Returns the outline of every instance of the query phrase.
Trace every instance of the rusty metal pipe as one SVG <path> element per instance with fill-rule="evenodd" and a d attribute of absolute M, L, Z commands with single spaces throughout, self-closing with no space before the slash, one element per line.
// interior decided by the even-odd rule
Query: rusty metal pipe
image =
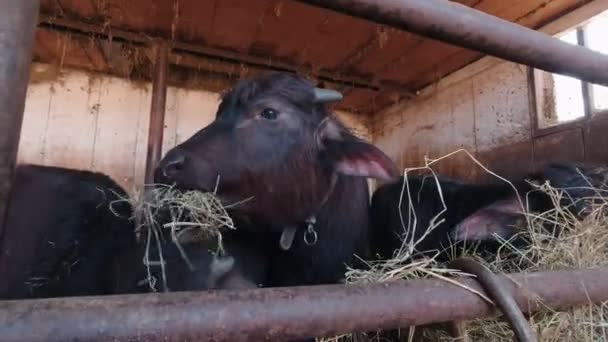
<path fill-rule="evenodd" d="M 161 158 L 162 152 L 165 114 L 166 110 L 167 82 L 169 67 L 169 52 L 170 48 L 168 42 L 164 41 L 159 41 L 155 47 L 155 67 L 153 79 L 150 119 L 149 123 L 147 152 L 145 174 L 145 183 L 149 184 L 153 182 L 154 170 Z"/>
<path fill-rule="evenodd" d="M 16 161 L 25 104 L 26 92 L 29 81 L 29 70 L 32 58 L 32 52 L 34 41 L 34 32 L 36 27 L 39 9 L 39 0 L 0 0 L 0 239 L 2 238 L 6 205 L 9 198 L 14 168 Z"/>
<path fill-rule="evenodd" d="M 392 328 L 441 322 L 468 320 L 495 314 L 495 310 L 485 301 L 467 290 L 441 280 L 417 280 L 406 282 L 360 286 L 348 286 L 336 285 L 248 290 L 237 292 L 230 291 L 188 292 L 176 293 L 13 301 L 0 302 L 0 341 L 62 341 L 71 340 L 86 341 L 101 340 L 124 341 L 181 341 L 185 340 L 242 341 L 285 340 Z M 507 276 L 500 276 L 523 312 L 532 312 L 546 306 L 557 309 L 594 302 L 598 303 L 608 300 L 608 269 L 565 272 L 550 272 L 510 275 L 523 289 L 519 289 Z M 474 279 L 461 277 L 460 282 L 476 290 L 481 290 Z M 542 303 L 535 300 L 538 295 Z"/>
<path fill-rule="evenodd" d="M 449 264 L 449 268 L 457 269 L 472 275 L 475 275 L 477 280 L 485 292 L 500 309 L 504 318 L 509 324 L 514 332 L 514 336 L 517 342 L 537 342 L 538 340 L 515 300 L 505 287 L 505 282 L 500 279 L 498 275 L 474 259 L 469 257 L 462 257 L 454 260 Z"/>
<path fill-rule="evenodd" d="M 524 64 L 547 71 L 575 77 L 589 82 L 608 86 L 608 56 L 583 47 L 569 44 L 549 36 L 452 1 L 439 0 L 297 0 L 302 2 L 408 31 L 451 44 L 478 51 L 513 62 Z"/>

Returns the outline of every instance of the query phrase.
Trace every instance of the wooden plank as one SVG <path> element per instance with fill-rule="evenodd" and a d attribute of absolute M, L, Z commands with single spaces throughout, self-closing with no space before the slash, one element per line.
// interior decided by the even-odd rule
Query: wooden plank
<path fill-rule="evenodd" d="M 575 128 L 573 129 L 565 130 L 541 137 L 536 138 L 534 141 L 534 160 L 537 166 L 541 165 L 548 162 L 578 162 L 576 161 L 582 162 L 585 158 L 585 152 L 583 140 L 583 132 L 581 128 Z"/>
<path fill-rule="evenodd" d="M 207 0 L 203 1 L 197 0 L 179 0 L 179 14 L 176 27 L 177 37 L 180 41 L 203 45 L 207 45 L 212 32 L 217 5 L 220 0 Z"/>
<path fill-rule="evenodd" d="M 312 64 L 323 67 L 316 60 L 309 58 L 320 45 L 326 48 L 326 43 L 318 36 L 329 33 L 324 31 L 330 17 L 335 17 L 317 8 L 290 1 L 270 1 L 268 7 L 256 29 L 256 38 L 249 50 L 254 55 L 268 57 L 268 65 L 272 65 L 273 57 L 283 59 L 298 64 Z"/>
<path fill-rule="evenodd" d="M 525 176 L 534 170 L 535 166 L 533 159 L 533 143 L 530 141 L 524 141 L 514 144 L 497 147 L 492 150 L 483 152 L 478 155 L 479 161 L 490 170 L 505 178 L 512 181 Z M 477 169 L 475 180 L 478 182 L 495 182 L 499 181 L 496 177 L 476 167 Z"/>
<path fill-rule="evenodd" d="M 135 184 L 135 160 L 138 138 L 137 132 L 139 119 L 139 114 L 142 102 L 145 98 L 146 89 L 137 88 L 127 81 L 109 77 L 99 81 L 101 90 L 97 108 L 98 114 L 97 128 L 95 134 L 93 153 L 92 169 L 109 175 L 126 189 L 131 190 Z"/>
<path fill-rule="evenodd" d="M 51 0 L 51 2 L 55 4 L 56 13 L 63 16 L 78 16 L 88 18 L 96 18 L 98 14 L 94 5 L 93 0 L 84 1 L 82 0 Z"/>
<path fill-rule="evenodd" d="M 373 117 L 372 128 L 372 134 L 374 139 L 382 137 L 389 134 L 403 125 L 404 118 L 403 117 L 404 114 L 401 106 L 395 106 L 390 108 L 383 112 L 381 116 L 377 119 Z"/>
<path fill-rule="evenodd" d="M 425 80 L 432 79 L 438 80 L 444 75 L 428 72 L 435 71 L 441 63 L 446 63 L 445 57 L 456 53 L 463 50 L 462 48 L 433 40 L 426 39 L 414 47 L 410 53 L 404 53 L 396 60 L 389 63 L 382 67 L 376 69 L 374 72 L 380 79 L 393 79 L 402 84 L 411 83 L 417 81 L 417 75 L 423 75 Z M 461 59 L 455 60 L 451 60 L 451 64 L 455 64 L 461 67 Z M 474 52 L 468 52 L 466 55 L 477 54 Z M 427 53 L 422 53 L 422 51 L 427 51 Z"/>
<path fill-rule="evenodd" d="M 537 8 L 553 0 L 513 0 L 508 2 L 502 1 L 490 1 L 486 0 L 478 3 L 475 7 L 475 9 L 509 20 L 515 19 L 530 11 L 535 8 Z"/>
<path fill-rule="evenodd" d="M 249 0 L 222 0 L 217 2 L 214 8 L 212 31 L 207 40 L 208 44 L 214 46 L 227 47 L 234 51 L 247 52 L 248 48 L 254 43 L 257 28 L 264 16 L 264 14 L 269 5 L 270 1 L 266 0 L 251 1 Z"/>
<path fill-rule="evenodd" d="M 61 34 L 49 29 L 39 28 L 36 31 L 36 45 L 34 49 L 34 57 L 39 61 L 50 63 L 54 63 L 61 66 L 65 66 L 69 65 L 76 68 L 89 69 L 95 70 L 85 48 L 90 40 L 80 36 Z"/>
<path fill-rule="evenodd" d="M 44 145 L 46 137 L 46 129 L 48 124 L 52 91 L 51 86 L 52 84 L 48 81 L 33 83 L 30 83 L 27 94 L 18 152 L 18 163 L 42 164 L 44 159 Z M 47 74 L 51 68 L 49 65 L 34 63 L 31 68 L 30 80 L 38 74 Z"/>
<path fill-rule="evenodd" d="M 314 12 L 313 16 L 325 19 L 318 25 L 314 25 L 314 17 L 298 17 L 295 25 L 300 27 L 299 34 L 293 37 L 294 40 L 290 43 L 295 51 L 298 51 L 296 46 L 300 45 L 300 52 L 295 58 L 298 63 L 311 65 L 313 69 L 338 70 L 345 59 L 354 52 L 358 52 L 364 44 L 377 34 L 380 26 L 372 23 L 337 13 L 329 15 L 322 12 Z M 289 5 L 295 7 L 294 13 L 298 13 L 297 7 L 294 2 Z M 287 22 L 284 18 L 283 26 L 287 26 Z"/>
<path fill-rule="evenodd" d="M 94 141 L 96 130 L 98 113 L 96 109 L 99 103 L 101 83 L 83 73 L 79 72 L 66 75 L 64 82 L 59 84 L 55 83 L 51 87 L 58 89 L 53 93 L 51 103 L 44 150 L 44 164 L 70 167 L 78 169 L 88 169 L 92 166 Z"/>
<path fill-rule="evenodd" d="M 523 15 L 520 16 L 513 21 L 525 26 L 533 28 L 538 28 L 549 23 L 570 12 L 590 2 L 590 0 L 547 0 Z"/>
<path fill-rule="evenodd" d="M 48 12 L 54 13 L 55 11 L 54 12 L 56 2 L 53 0 L 40 0 L 40 9 L 46 13 L 50 13 Z"/>
<path fill-rule="evenodd" d="M 175 136 L 175 143 L 180 144 L 189 138 L 201 129 L 205 127 L 213 121 L 219 104 L 219 95 L 208 92 L 179 89 L 175 95 L 178 109 Z"/>
<path fill-rule="evenodd" d="M 473 90 L 473 81 L 463 82 L 463 83 L 457 87 L 447 89 L 439 95 L 451 106 L 450 115 L 451 130 L 448 135 L 449 147 L 447 144 L 443 149 L 444 154 L 460 149 L 464 149 L 476 156 L 477 150 L 475 128 L 475 114 Z M 481 170 L 465 153 L 459 153 L 446 160 L 444 168 L 445 175 L 469 181 L 476 181 Z"/>
<path fill-rule="evenodd" d="M 251 73 L 255 73 L 272 70 L 301 71 L 301 65 L 296 65 L 260 57 L 214 48 L 195 46 L 191 44 L 175 43 L 176 50 L 173 55 L 173 62 L 170 83 L 189 86 L 193 83 L 206 89 L 214 91 L 223 90 L 232 82 Z M 90 44 L 90 37 L 87 32 L 97 35 L 105 36 L 107 33 L 93 25 L 55 18 L 46 18 L 43 23 L 51 26 L 56 25 L 83 33 L 71 35 L 45 29 L 49 34 L 40 40 L 46 42 L 44 47 L 37 56 L 39 61 L 56 63 L 62 65 L 88 69 L 93 69 L 92 62 L 111 74 L 129 78 L 134 77 L 147 79 L 149 75 L 144 68 L 134 68 L 134 60 L 131 56 L 145 57 L 148 53 L 144 48 L 137 49 L 132 45 L 113 41 L 109 47 L 114 52 L 108 62 L 112 65 L 111 69 L 99 55 L 97 46 Z M 341 87 L 361 89 L 370 92 L 378 92 L 378 87 L 369 80 L 342 74 L 340 75 L 321 70 L 315 75 L 330 87 Z M 139 44 L 145 44 L 149 43 L 149 37 L 125 31 L 113 29 L 112 36 Z M 348 109 L 354 97 L 348 97 L 338 105 Z M 68 51 L 74 47 L 88 47 L 86 51 Z M 208 55 L 216 57 L 203 57 L 199 55 Z M 104 47 L 107 42 L 104 37 L 103 41 Z"/>
<path fill-rule="evenodd" d="M 155 1 L 151 2 L 146 0 L 131 0 L 127 1 L 115 0 L 98 0 L 99 15 L 107 18 L 111 18 L 110 24 L 114 27 L 118 27 L 137 32 L 151 32 L 162 35 L 166 37 L 170 37 L 171 31 L 171 27 L 174 17 L 174 1 L 170 0 Z"/>
<path fill-rule="evenodd" d="M 474 88 L 473 81 L 469 80 L 461 84 L 457 87 L 450 88 L 445 91 L 443 95 L 451 105 L 451 113 L 452 129 L 450 137 L 450 141 L 454 149 L 465 149 L 472 154 L 477 153 L 477 148 L 475 126 L 475 110 L 473 90 Z"/>
<path fill-rule="evenodd" d="M 132 177 L 134 181 L 134 184 L 131 190 L 134 193 L 140 191 L 144 182 L 145 177 L 146 155 L 148 140 L 148 136 L 147 138 L 150 115 L 150 108 L 152 89 L 151 84 L 147 83 L 139 86 L 141 91 L 139 94 L 141 96 L 138 107 L 137 116 L 137 127 L 134 133 L 136 140 L 135 152 L 133 157 L 135 164 Z"/>
<path fill-rule="evenodd" d="M 352 89 L 338 105 L 339 108 L 342 109 L 355 112 L 362 109 L 368 112 L 366 107 L 378 109 L 377 104 L 373 101 L 377 94 L 377 92 L 371 90 L 363 89 L 357 89 Z"/>
<path fill-rule="evenodd" d="M 491 150 L 500 146 L 511 145 L 523 141 L 531 140 L 531 132 L 529 96 L 527 82 L 527 73 L 525 67 L 520 69 L 518 65 L 505 63 L 477 76 L 473 79 L 474 86 L 476 139 L 478 151 Z"/>
<path fill-rule="evenodd" d="M 351 63 L 346 64 L 342 62 L 343 66 L 354 73 L 371 77 L 377 76 L 375 70 L 385 67 L 390 68 L 389 66 L 410 54 L 410 51 L 415 51 L 418 45 L 423 44 L 424 38 L 408 32 L 400 31 L 393 29 L 386 29 L 386 36 L 382 40 L 362 51 L 359 47 L 354 53 L 365 55 Z M 382 77 L 388 79 L 393 77 Z"/>
<path fill-rule="evenodd" d="M 600 163 L 608 166 L 608 154 L 605 149 L 608 145 L 608 128 L 608 122 L 604 117 L 600 120 L 597 119 L 592 121 L 585 131 L 585 143 L 586 161 L 594 163 Z"/>
<path fill-rule="evenodd" d="M 169 87 L 167 91 L 166 109 L 165 116 L 165 120 L 163 136 L 163 141 L 162 154 L 163 156 L 171 149 L 177 145 L 177 129 L 179 118 L 179 103 L 177 93 L 178 93 L 178 89 L 174 87 Z"/>
<path fill-rule="evenodd" d="M 335 114 L 338 119 L 352 131 L 355 135 L 361 138 L 371 142 L 372 139 L 370 127 L 371 122 L 367 115 L 357 114 L 345 111 L 336 111 Z"/>

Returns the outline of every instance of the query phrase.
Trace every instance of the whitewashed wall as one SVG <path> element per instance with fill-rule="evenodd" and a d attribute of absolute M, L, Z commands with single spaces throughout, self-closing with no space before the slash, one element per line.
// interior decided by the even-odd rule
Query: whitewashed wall
<path fill-rule="evenodd" d="M 403 168 L 422 166 L 426 157 L 437 158 L 459 149 L 465 149 L 474 155 L 481 155 L 505 146 L 513 146 L 531 139 L 532 129 L 526 67 L 510 63 L 486 64 L 482 69 L 475 65 L 465 68 L 462 72 L 469 72 L 468 76 L 457 79 L 458 75 L 451 76 L 453 82 L 444 87 L 427 89 L 418 99 L 394 106 L 378 115 L 373 125 L 374 142 L 387 153 Z M 475 178 L 477 170 L 472 162 L 463 155 L 458 155 L 439 165 L 439 170 L 451 175 L 466 178 Z M 475 73 L 470 69 L 480 68 Z"/>
<path fill-rule="evenodd" d="M 31 79 L 28 92 L 17 162 L 67 167 L 97 171 L 108 174 L 129 191 L 134 191 L 143 183 L 151 96 L 151 85 L 118 78 L 72 70 L 59 71 L 51 65 L 32 64 Z M 219 94 L 198 90 L 192 90 L 169 87 L 168 92 L 164 136 L 163 153 L 187 139 L 194 133 L 212 121 L 219 102 Z M 360 136 L 371 139 L 367 120 L 363 117 L 345 113 L 338 113 L 339 117 Z"/>

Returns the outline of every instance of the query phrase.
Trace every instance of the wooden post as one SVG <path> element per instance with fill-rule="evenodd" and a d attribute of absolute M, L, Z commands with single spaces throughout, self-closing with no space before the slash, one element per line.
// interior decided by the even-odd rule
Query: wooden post
<path fill-rule="evenodd" d="M 31 64 L 34 39 L 34 33 L 37 23 L 39 8 L 39 0 L 0 0 L 0 238 L 2 234 L 6 207 L 10 193 L 13 174 L 16 160 L 25 103 L 26 92 L 29 79 L 29 69 Z"/>
<path fill-rule="evenodd" d="M 169 44 L 165 41 L 160 41 L 156 44 L 155 51 L 155 67 L 153 81 L 150 120 L 149 124 L 147 153 L 145 175 L 145 184 L 153 183 L 154 174 L 154 170 L 161 158 L 162 150 L 166 99 L 167 87 Z"/>

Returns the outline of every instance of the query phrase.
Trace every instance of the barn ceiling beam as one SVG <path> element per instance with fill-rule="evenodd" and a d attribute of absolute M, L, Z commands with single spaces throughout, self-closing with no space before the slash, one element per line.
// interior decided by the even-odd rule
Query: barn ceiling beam
<path fill-rule="evenodd" d="M 438 0 L 296 0 L 304 3 L 328 9 L 411 32 L 451 44 L 478 51 L 513 62 L 523 64 L 546 71 L 575 77 L 593 83 L 608 86 L 608 56 L 583 47 L 569 44 L 547 35 L 452 1 Z"/>
<path fill-rule="evenodd" d="M 16 161 L 25 104 L 26 92 L 29 79 L 29 68 L 31 63 L 34 40 L 34 33 L 39 10 L 39 0 L 0 0 L 0 239 L 2 235 L 6 205 L 9 198 L 13 173 Z"/>
<path fill-rule="evenodd" d="M 307 70 L 293 64 L 268 57 L 262 57 L 239 53 L 221 49 L 176 41 L 171 42 L 173 53 L 178 55 L 183 53 L 227 64 L 238 64 L 248 68 L 267 71 L 283 71 L 306 74 Z M 39 20 L 39 26 L 50 29 L 66 32 L 72 32 L 95 36 L 102 39 L 113 39 L 134 44 L 148 45 L 165 37 L 149 35 L 95 24 L 42 14 Z M 345 75 L 321 70 L 308 75 L 320 81 L 345 87 L 365 89 L 376 91 L 382 91 L 386 90 L 397 91 L 407 94 L 412 94 L 409 88 L 392 82 L 372 80 L 367 78 Z"/>
<path fill-rule="evenodd" d="M 309 286 L 232 291 L 181 292 L 172 293 L 11 301 L 0 302 L 0 339 L 4 342 L 31 341 L 90 341 L 105 340 L 126 341 L 142 339 L 149 341 L 205 340 L 220 341 L 246 341 L 289 340 L 326 336 L 452 321 L 464 321 L 491 316 L 497 313 L 493 306 L 469 289 L 483 293 L 482 289 L 472 277 L 453 278 L 463 287 L 438 279 L 417 280 L 379 284 Z M 608 301 L 608 268 L 588 270 L 512 274 L 498 276 L 523 312 L 527 314 L 542 310 L 561 310 L 575 306 Z"/>

